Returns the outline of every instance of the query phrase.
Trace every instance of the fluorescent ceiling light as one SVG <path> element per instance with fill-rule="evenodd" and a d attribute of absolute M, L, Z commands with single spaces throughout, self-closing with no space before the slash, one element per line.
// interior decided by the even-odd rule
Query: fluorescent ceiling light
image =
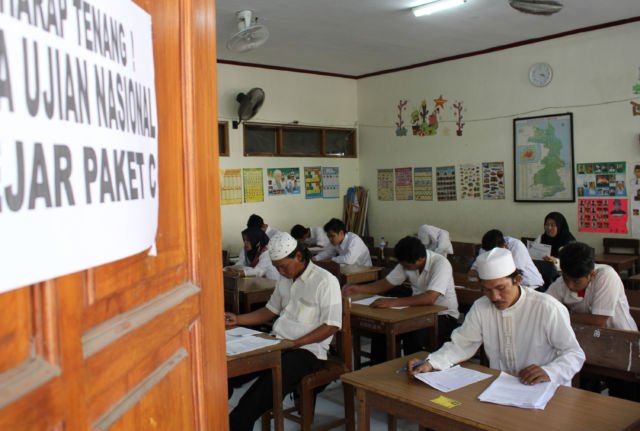
<path fill-rule="evenodd" d="M 437 12 L 455 7 L 464 4 L 467 0 L 434 0 L 430 2 L 413 8 L 412 7 L 412 11 L 415 16 L 418 17 L 426 15 L 430 15 Z"/>

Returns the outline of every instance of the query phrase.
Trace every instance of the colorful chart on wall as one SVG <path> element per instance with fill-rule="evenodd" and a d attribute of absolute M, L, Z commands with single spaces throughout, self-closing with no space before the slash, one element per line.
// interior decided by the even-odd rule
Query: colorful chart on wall
<path fill-rule="evenodd" d="M 599 163 L 583 163 L 577 164 L 576 185 L 578 197 L 627 197 L 626 182 L 626 162 L 601 162 Z"/>
<path fill-rule="evenodd" d="M 264 202 L 264 189 L 263 168 L 244 168 L 243 171 L 244 195 L 244 202 L 247 203 Z"/>
<path fill-rule="evenodd" d="M 483 172 L 482 171 L 483 190 L 483 200 L 494 200 L 505 199 L 504 167 L 504 162 L 486 162 L 482 164 Z"/>
<path fill-rule="evenodd" d="M 339 167 L 322 167 L 322 192 L 323 198 L 338 198 L 340 193 L 339 180 Z"/>
<path fill-rule="evenodd" d="M 297 167 L 293 168 L 267 168 L 267 175 L 268 195 L 270 196 L 287 195 L 296 195 L 301 193 L 300 182 L 300 168 Z"/>
<path fill-rule="evenodd" d="M 307 199 L 322 198 L 322 167 L 304 167 L 305 189 L 305 196 Z"/>
<path fill-rule="evenodd" d="M 630 165 L 630 172 L 633 165 L 632 178 L 628 180 L 631 211 L 631 232 L 633 237 L 640 238 L 640 160 Z"/>
<path fill-rule="evenodd" d="M 433 201 L 433 176 L 431 167 L 417 167 L 413 169 L 414 173 L 414 199 L 417 201 Z"/>
<path fill-rule="evenodd" d="M 624 234 L 628 233 L 627 223 L 628 217 L 628 203 L 627 199 L 579 199 L 578 212 L 578 223 L 580 232 L 605 233 L 613 233 Z"/>
<path fill-rule="evenodd" d="M 480 164 L 464 164 L 460 166 L 460 171 L 459 175 L 460 179 L 460 198 L 468 200 L 471 199 L 481 199 L 481 185 Z"/>
<path fill-rule="evenodd" d="M 378 196 L 378 201 L 394 201 L 394 169 L 378 169 L 377 174 Z"/>
<path fill-rule="evenodd" d="M 221 172 L 221 205 L 238 204 L 242 204 L 242 184 L 241 169 L 223 169 Z"/>
<path fill-rule="evenodd" d="M 406 168 L 395 168 L 395 194 L 396 200 L 413 200 L 413 184 L 412 167 Z"/>
<path fill-rule="evenodd" d="M 436 182 L 438 201 L 453 201 L 457 199 L 456 188 L 456 179 L 455 166 L 436 167 Z"/>

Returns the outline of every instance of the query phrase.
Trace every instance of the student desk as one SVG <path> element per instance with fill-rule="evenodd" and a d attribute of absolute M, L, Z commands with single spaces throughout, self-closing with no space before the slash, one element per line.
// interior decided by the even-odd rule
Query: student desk
<path fill-rule="evenodd" d="M 264 303 L 268 301 L 275 288 L 276 281 L 262 277 L 241 277 L 224 274 L 224 285 L 225 291 L 230 291 L 237 294 L 237 303 L 230 306 L 233 313 L 246 313 L 250 311 L 253 304 L 260 303 Z"/>
<path fill-rule="evenodd" d="M 271 370 L 273 385 L 273 396 L 274 404 L 273 409 L 275 429 L 278 431 L 283 431 L 284 427 L 282 400 L 282 380 L 281 357 L 281 351 L 292 346 L 291 340 L 282 340 L 280 343 L 252 351 L 232 356 L 227 356 L 227 366 L 228 378 L 231 378 L 263 370 Z"/>
<path fill-rule="evenodd" d="M 605 254 L 602 254 L 595 256 L 595 263 L 605 264 L 611 266 L 616 272 L 620 273 L 624 271 L 628 271 L 629 275 L 634 275 L 636 271 L 635 266 L 638 257 L 633 255 Z"/>
<path fill-rule="evenodd" d="M 365 332 L 383 334 L 386 340 L 387 359 L 392 359 L 397 357 L 396 344 L 396 336 L 413 331 L 426 328 L 431 328 L 432 334 L 432 344 L 431 348 L 435 349 L 437 342 L 438 324 L 437 313 L 447 308 L 440 306 L 414 306 L 401 309 L 383 308 L 374 308 L 364 305 L 351 303 L 351 324 L 354 337 L 355 369 L 361 368 L 360 351 L 360 333 Z M 363 299 L 369 295 L 354 295 L 353 300 Z"/>
<path fill-rule="evenodd" d="M 455 285 L 471 289 L 480 290 L 482 286 L 478 280 L 473 281 L 469 280 L 467 273 L 453 272 L 454 283 Z"/>
<path fill-rule="evenodd" d="M 544 410 L 530 410 L 481 402 L 476 398 L 494 379 L 488 379 L 448 393 L 442 393 L 415 379 L 409 379 L 405 373 L 395 373 L 398 369 L 406 364 L 408 358 L 400 358 L 355 372 L 344 374 L 341 378 L 344 383 L 355 387 L 358 406 L 357 429 L 361 431 L 369 430 L 369 408 L 373 407 L 395 416 L 402 417 L 434 430 L 506 430 L 533 431 L 636 430 L 640 428 L 640 403 L 620 399 L 564 386 L 560 386 Z M 442 395 L 462 403 L 452 408 L 447 408 L 429 401 Z M 465 366 L 497 376 L 500 371 L 473 364 L 465 364 Z M 410 357 L 424 358 L 427 353 L 418 353 Z"/>
<path fill-rule="evenodd" d="M 341 285 L 366 283 L 378 280 L 379 274 L 384 268 L 383 267 L 369 266 L 354 265 L 340 264 L 340 279 Z"/>

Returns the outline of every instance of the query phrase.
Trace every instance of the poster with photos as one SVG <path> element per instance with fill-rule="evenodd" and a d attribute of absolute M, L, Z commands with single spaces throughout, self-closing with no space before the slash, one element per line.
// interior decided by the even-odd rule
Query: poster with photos
<path fill-rule="evenodd" d="M 300 180 L 300 168 L 297 167 L 293 168 L 267 168 L 267 175 L 268 195 L 270 196 L 287 195 L 296 195 L 301 193 Z"/>
<path fill-rule="evenodd" d="M 454 201 L 457 199 L 456 188 L 456 177 L 455 166 L 436 167 L 436 184 L 438 201 Z"/>
<path fill-rule="evenodd" d="M 396 200 L 413 200 L 413 186 L 412 167 L 406 168 L 395 168 L 395 194 Z"/>
<path fill-rule="evenodd" d="M 238 204 L 242 204 L 242 188 L 241 169 L 221 169 L 221 205 Z"/>
<path fill-rule="evenodd" d="M 322 171 L 321 167 L 304 167 L 305 189 L 305 195 L 306 199 L 322 198 Z"/>
<path fill-rule="evenodd" d="M 628 215 L 628 203 L 627 199 L 580 199 L 578 206 L 578 224 L 580 232 L 603 233 L 611 233 L 624 234 L 628 233 L 627 225 Z"/>
<path fill-rule="evenodd" d="M 322 167 L 322 194 L 323 198 L 327 199 L 327 198 L 331 199 L 339 197 L 340 190 L 339 185 L 339 167 Z"/>
<path fill-rule="evenodd" d="M 416 167 L 413 169 L 414 181 L 414 199 L 417 201 L 433 201 L 433 175 L 431 167 Z"/>
<path fill-rule="evenodd" d="M 629 189 L 629 194 L 630 198 L 629 202 L 631 207 L 631 233 L 634 238 L 640 238 L 640 160 L 630 165 L 630 172 L 633 165 L 632 176 L 628 181 Z"/>
<path fill-rule="evenodd" d="M 626 162 L 601 162 L 599 163 L 581 163 L 577 164 L 576 184 L 578 197 L 627 197 L 626 178 Z"/>
<path fill-rule="evenodd" d="M 505 199 L 504 167 L 504 162 L 486 162 L 482 164 L 483 200 L 496 200 Z"/>
<path fill-rule="evenodd" d="M 481 185 L 480 164 L 464 164 L 460 166 L 459 178 L 460 176 L 460 198 L 465 200 L 472 199 L 481 199 Z"/>
<path fill-rule="evenodd" d="M 394 173 L 393 169 L 378 169 L 378 176 L 377 180 L 378 188 L 378 201 L 394 201 Z"/>
<path fill-rule="evenodd" d="M 264 202 L 264 193 L 263 168 L 244 168 L 243 171 L 244 197 L 244 202 L 249 203 Z"/>

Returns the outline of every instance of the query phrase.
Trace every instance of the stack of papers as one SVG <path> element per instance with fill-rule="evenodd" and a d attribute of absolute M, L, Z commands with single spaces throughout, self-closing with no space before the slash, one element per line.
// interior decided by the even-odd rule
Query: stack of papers
<path fill-rule="evenodd" d="M 534 241 L 528 240 L 527 243 L 527 247 L 531 258 L 535 260 L 544 260 L 544 256 L 551 256 L 551 245 L 544 244 L 538 243 Z"/>
<path fill-rule="evenodd" d="M 517 377 L 501 372 L 499 376 L 478 398 L 480 401 L 531 409 L 544 409 L 549 400 L 551 399 L 559 385 L 556 383 L 548 382 L 531 385 L 522 384 Z"/>
<path fill-rule="evenodd" d="M 378 299 L 394 299 L 393 297 L 389 297 L 377 295 L 373 296 L 355 301 L 352 302 L 352 304 L 358 304 L 362 305 L 369 306 L 375 301 Z M 396 307 L 391 307 L 389 308 L 396 309 L 403 309 L 408 307 L 406 306 L 398 306 Z"/>
<path fill-rule="evenodd" d="M 226 352 L 227 356 L 231 356 L 273 345 L 279 343 L 281 340 L 264 338 L 254 336 L 257 334 L 262 334 L 262 332 L 246 328 L 238 327 L 225 331 L 226 347 Z"/>
<path fill-rule="evenodd" d="M 449 392 L 491 377 L 491 374 L 484 373 L 463 367 L 458 365 L 445 370 L 417 374 L 415 377 L 423 382 L 436 389 L 443 392 Z"/>

